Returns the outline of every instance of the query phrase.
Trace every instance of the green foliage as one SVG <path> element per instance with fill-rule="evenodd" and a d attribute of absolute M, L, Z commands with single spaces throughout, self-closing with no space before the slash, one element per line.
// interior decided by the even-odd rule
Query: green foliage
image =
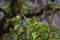
<path fill-rule="evenodd" d="M 4 11 L 5 9 L 8 13 L 10 11 L 10 7 L 9 4 L 5 6 Z"/>
<path fill-rule="evenodd" d="M 30 18 L 32 19 L 27 19 L 24 15 L 24 19 L 28 22 L 26 23 L 28 24 L 24 25 L 21 24 L 21 18 L 17 17 L 17 18 L 12 19 L 13 24 L 15 25 L 14 29 L 9 29 L 12 30 L 8 33 L 7 33 L 6 37 L 9 39 L 11 40 L 12 37 L 17 36 L 18 39 L 21 40 L 46 40 L 48 36 L 49 35 L 50 35 L 49 40 L 59 40 L 59 35 L 58 37 L 59 33 L 59 32 L 60 31 L 53 26 L 51 27 L 47 24 L 42 23 L 44 22 L 37 22 L 36 18 L 34 17 Z M 22 31 L 18 29 L 21 25 L 22 25 Z M 25 37 L 20 35 L 24 35 L 25 33 Z M 19 22 L 20 22 L 20 23 L 19 24 Z M 9 38 L 9 37 L 10 37 L 11 38 Z"/>
<path fill-rule="evenodd" d="M 53 12 L 56 13 L 60 8 L 60 3 L 54 3 L 56 2 L 49 1 L 48 4 L 49 5 L 53 8 Z"/>
<path fill-rule="evenodd" d="M 6 2 L 4 8 L 4 9 L 6 12 L 10 12 L 10 0 L 6 0 Z"/>
<path fill-rule="evenodd" d="M 21 24 L 21 17 L 19 16 L 17 16 L 14 18 L 8 20 L 11 21 L 14 26 L 14 28 L 9 30 L 11 31 L 10 32 L 5 34 L 6 38 L 6 40 L 11 40 L 13 38 L 11 37 L 18 36 L 20 33 L 19 28 Z"/>
<path fill-rule="evenodd" d="M 11 39 L 15 36 L 18 36 L 16 37 L 20 40 L 59 40 L 60 36 L 58 35 L 60 35 L 60 31 L 56 28 L 54 26 L 50 26 L 47 24 L 42 23 L 44 22 L 37 22 L 36 18 L 33 16 L 33 17 L 29 19 L 24 16 L 23 16 L 27 23 L 28 24 L 24 25 L 22 24 L 22 20 L 21 16 L 18 16 L 16 17 L 8 20 L 11 21 L 14 26 L 14 28 L 9 30 L 11 31 L 10 32 L 5 34 L 5 36 L 6 40 L 13 40 Z M 28 13 L 35 13 L 37 11 L 33 10 L 30 10 L 26 7 L 29 5 L 25 4 L 27 3 L 22 0 L 20 2 L 19 0 L 21 7 L 21 12 L 22 14 L 25 13 L 23 14 Z M 49 2 L 48 5 L 54 5 L 53 11 L 56 12 L 58 10 L 56 9 L 60 7 L 59 3 L 58 5 L 53 2 Z M 5 8 L 3 8 L 7 11 L 10 11 L 10 6 L 8 5 L 7 4 Z M 21 27 L 22 25 L 22 29 L 20 30 L 19 31 L 19 27 Z M 31 1 L 34 2 L 34 1 L 35 0 Z M 24 36 L 25 33 L 25 38 Z M 41 0 L 41 1 L 42 1 L 43 0 Z M 22 1 L 23 1 L 23 2 L 22 3 Z"/>

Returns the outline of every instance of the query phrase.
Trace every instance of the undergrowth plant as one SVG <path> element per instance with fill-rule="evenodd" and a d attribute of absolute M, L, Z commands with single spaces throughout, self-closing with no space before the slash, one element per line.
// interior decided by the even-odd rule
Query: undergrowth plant
<path fill-rule="evenodd" d="M 11 31 L 9 33 L 5 34 L 6 40 L 12 40 L 16 35 L 17 39 L 18 40 L 60 40 L 59 34 L 60 34 L 59 30 L 53 26 L 50 27 L 48 24 L 44 24 L 43 22 L 38 22 L 35 17 L 34 15 L 31 19 L 30 17 L 29 19 L 24 16 L 24 20 L 25 19 L 27 23 L 24 25 L 22 23 L 21 17 L 19 17 L 9 20 L 13 23 L 11 24 L 14 24 L 15 28 L 14 26 L 14 29 L 10 29 Z M 20 29 L 19 31 L 19 27 L 22 27 L 21 31 Z"/>

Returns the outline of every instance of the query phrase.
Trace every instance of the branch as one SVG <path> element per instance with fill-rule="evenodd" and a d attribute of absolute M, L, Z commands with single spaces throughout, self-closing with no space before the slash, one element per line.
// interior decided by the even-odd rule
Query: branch
<path fill-rule="evenodd" d="M 25 17 L 30 18 L 33 16 L 41 16 L 43 13 L 45 8 L 46 9 L 50 9 L 48 7 L 51 5 L 46 5 L 46 6 L 39 11 L 40 12 L 34 13 L 30 13 L 24 14 Z"/>

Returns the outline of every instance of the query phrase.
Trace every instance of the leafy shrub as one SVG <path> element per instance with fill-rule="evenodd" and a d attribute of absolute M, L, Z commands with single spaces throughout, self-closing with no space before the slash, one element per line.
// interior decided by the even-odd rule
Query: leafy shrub
<path fill-rule="evenodd" d="M 60 34 L 58 29 L 53 26 L 49 26 L 48 24 L 44 24 L 43 22 L 37 22 L 36 18 L 34 17 L 33 17 L 29 19 L 24 16 L 24 20 L 25 19 L 27 23 L 24 25 L 22 23 L 21 16 L 19 19 L 18 17 L 14 19 L 13 18 L 12 22 L 15 26 L 13 30 L 12 28 L 11 31 L 4 36 L 8 37 L 6 38 L 7 40 L 11 40 L 13 38 L 11 37 L 17 36 L 17 39 L 20 40 L 59 40 L 59 34 Z M 21 27 L 22 25 L 22 29 L 20 30 L 19 31 L 19 27 Z M 17 19 L 18 18 L 18 21 Z M 8 39 L 8 38 L 9 38 L 10 39 Z"/>

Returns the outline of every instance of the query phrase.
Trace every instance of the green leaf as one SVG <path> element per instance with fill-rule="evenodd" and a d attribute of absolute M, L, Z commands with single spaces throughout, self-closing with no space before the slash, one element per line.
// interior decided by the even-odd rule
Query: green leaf
<path fill-rule="evenodd" d="M 36 33 L 32 33 L 33 40 L 35 40 L 37 36 L 37 34 Z"/>

